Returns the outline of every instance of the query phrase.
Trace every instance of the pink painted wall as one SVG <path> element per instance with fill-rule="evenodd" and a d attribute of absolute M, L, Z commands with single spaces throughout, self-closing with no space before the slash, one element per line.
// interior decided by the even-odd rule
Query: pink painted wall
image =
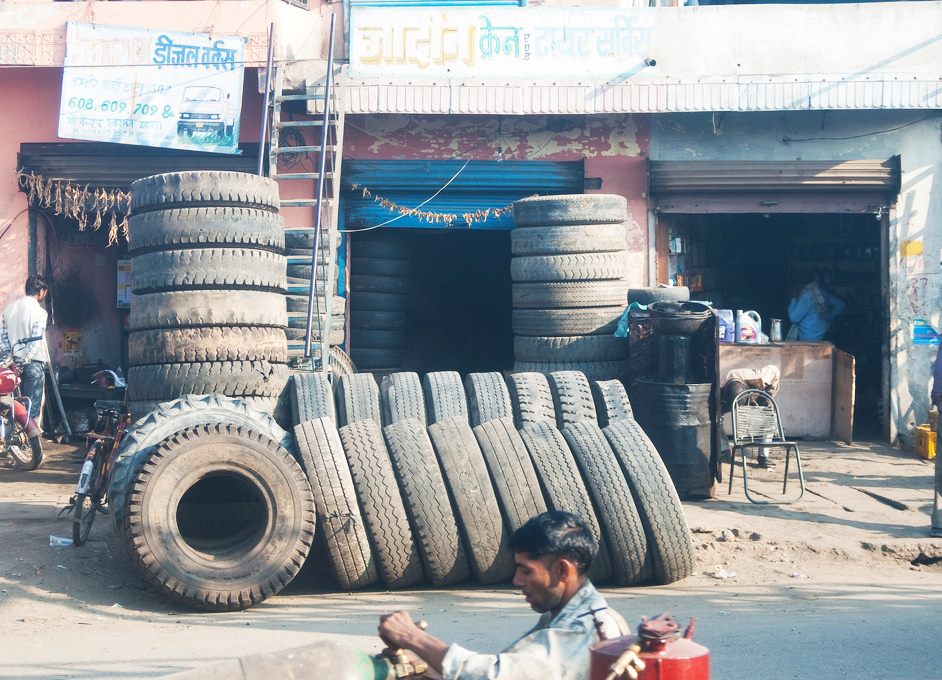
<path fill-rule="evenodd" d="M 592 193 L 612 193 L 625 196 L 629 203 L 629 217 L 626 228 L 629 252 L 629 283 L 635 286 L 644 285 L 647 276 L 648 226 L 646 159 L 650 138 L 649 118 L 645 116 L 537 116 L 515 117 L 478 116 L 427 116 L 376 115 L 372 116 L 348 116 L 345 124 L 344 159 L 439 160 L 457 158 L 479 160 L 523 160 L 568 161 L 584 160 L 586 177 L 601 178 L 601 189 Z"/>

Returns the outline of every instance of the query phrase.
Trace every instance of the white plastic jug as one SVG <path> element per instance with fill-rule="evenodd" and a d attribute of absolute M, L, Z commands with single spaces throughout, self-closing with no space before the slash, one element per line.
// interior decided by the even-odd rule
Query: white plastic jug
<path fill-rule="evenodd" d="M 736 341 L 745 344 L 757 344 L 761 342 L 761 333 L 762 323 L 760 315 L 751 309 L 740 313 L 737 326 L 739 327 L 739 336 Z"/>

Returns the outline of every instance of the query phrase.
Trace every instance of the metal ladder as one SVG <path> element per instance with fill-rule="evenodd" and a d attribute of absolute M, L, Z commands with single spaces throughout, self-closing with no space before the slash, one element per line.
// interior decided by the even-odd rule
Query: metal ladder
<path fill-rule="evenodd" d="M 283 93 L 284 70 L 280 67 L 274 73 L 274 90 L 272 100 L 268 176 L 278 181 L 281 195 L 313 194 L 299 198 L 281 198 L 281 208 L 308 208 L 310 214 L 299 222 L 297 217 L 286 221 L 286 238 L 291 239 L 291 233 L 311 235 L 317 247 L 303 256 L 291 250 L 288 255 L 288 298 L 289 334 L 305 328 L 305 339 L 288 338 L 289 361 L 302 367 L 329 372 L 332 299 L 336 285 L 336 259 L 344 121 L 343 90 L 337 84 L 333 55 L 334 37 L 334 20 L 331 16 L 329 48 L 326 72 L 322 81 L 306 84 L 303 92 Z M 297 265 L 312 264 L 310 278 L 291 276 Z M 308 297 L 308 306 L 298 307 L 302 297 Z"/>

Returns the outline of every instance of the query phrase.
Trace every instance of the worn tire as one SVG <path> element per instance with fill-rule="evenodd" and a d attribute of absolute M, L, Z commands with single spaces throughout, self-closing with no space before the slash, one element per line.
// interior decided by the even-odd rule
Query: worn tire
<path fill-rule="evenodd" d="M 596 224 L 535 227 L 511 230 L 511 251 L 513 256 L 552 255 L 586 253 L 618 252 L 627 250 L 626 228 L 624 224 Z"/>
<path fill-rule="evenodd" d="M 403 349 L 381 349 L 361 348 L 353 347 L 350 351 L 350 355 L 358 367 L 365 370 L 376 370 L 399 369 L 402 363 Z"/>
<path fill-rule="evenodd" d="M 380 425 L 372 420 L 360 420 L 340 428 L 339 433 L 347 459 L 359 502 L 363 510 L 367 529 L 376 553 L 380 575 L 383 582 L 388 588 L 401 588 L 416 584 L 424 578 L 421 560 L 390 460 Z"/>
<path fill-rule="evenodd" d="M 280 205 L 278 185 L 274 180 L 252 174 L 229 171 L 184 171 L 147 176 L 131 183 L 131 214 L 139 214 L 150 211 L 177 208 L 191 208 L 199 206 L 216 207 L 249 207 L 277 212 Z"/>
<path fill-rule="evenodd" d="M 423 390 L 425 401 L 428 424 L 451 418 L 459 418 L 468 423 L 468 407 L 463 384 L 460 375 L 453 371 L 443 371 L 427 373 L 423 379 Z"/>
<path fill-rule="evenodd" d="M 133 295 L 129 320 L 129 330 L 143 330 L 165 328 L 214 326 L 247 326 L 286 327 L 288 322 L 284 294 L 258 291 L 241 291 L 235 296 L 231 291 L 217 290 L 190 290 L 182 291 Z"/>
<path fill-rule="evenodd" d="M 576 309 L 514 309 L 512 313 L 512 326 L 515 334 L 525 336 L 550 336 L 613 335 L 616 329 L 618 321 L 624 308 L 620 306 Z"/>
<path fill-rule="evenodd" d="M 694 546 L 683 508 L 673 483 L 659 455 L 650 440 L 638 424 L 633 419 L 621 419 L 613 422 L 603 430 L 624 471 L 635 501 L 651 552 L 655 581 L 660 584 L 668 584 L 684 579 L 692 574 L 694 569 Z"/>
<path fill-rule="evenodd" d="M 590 380 L 603 380 L 620 379 L 625 375 L 627 368 L 627 363 L 624 359 L 620 361 L 607 361 L 587 362 L 583 361 L 573 362 L 532 362 L 516 361 L 513 369 L 519 371 L 549 373 L 563 371 L 578 371 L 582 373 Z"/>
<path fill-rule="evenodd" d="M 568 424 L 583 421 L 597 422 L 597 417 L 594 400 L 589 382 L 583 373 L 574 370 L 549 372 L 547 379 L 553 399 L 557 425 L 561 430 Z"/>
<path fill-rule="evenodd" d="M 292 294 L 286 296 L 286 308 L 289 313 L 301 313 L 307 315 L 310 296 L 305 294 Z M 338 296 L 333 296 L 331 301 L 330 310 L 331 317 L 335 319 L 343 319 L 346 312 L 346 298 Z M 317 312 L 317 307 L 315 307 L 315 316 Z"/>
<path fill-rule="evenodd" d="M 598 518 L 592 506 L 590 495 L 584 484 L 575 460 L 563 435 L 555 426 L 547 422 L 525 424 L 519 431 L 521 437 L 529 453 L 544 493 L 549 510 L 572 512 L 582 519 L 590 529 L 598 545 L 598 552 L 589 573 L 593 582 L 600 583 L 611 578 L 611 560 Z"/>
<path fill-rule="evenodd" d="M 286 339 L 295 342 L 300 341 L 302 350 L 306 333 L 306 329 L 302 328 L 288 328 L 284 330 Z M 344 343 L 346 336 L 344 329 L 331 329 L 327 337 L 329 345 L 340 345 Z M 312 330 L 311 345 L 318 344 L 320 339 L 316 326 Z"/>
<path fill-rule="evenodd" d="M 349 425 L 364 420 L 373 420 L 381 429 L 382 425 L 382 413 L 380 407 L 379 388 L 373 375 L 368 373 L 350 374 L 341 376 L 337 384 L 337 395 L 336 399 L 338 423 L 342 426 Z"/>
<path fill-rule="evenodd" d="M 353 343 L 356 348 L 381 349 L 395 349 L 400 350 L 405 346 L 406 340 L 405 330 L 366 330 L 358 329 L 352 335 Z"/>
<path fill-rule="evenodd" d="M 510 262 L 510 276 L 514 282 L 559 281 L 604 281 L 619 280 L 625 278 L 625 253 L 588 253 L 573 255 L 532 255 L 525 257 L 515 257 Z"/>
<path fill-rule="evenodd" d="M 413 527 L 413 532 L 424 560 L 427 576 L 434 585 L 441 586 L 450 585 L 466 579 L 469 574 L 467 558 L 442 475 L 424 424 L 417 420 L 409 418 L 386 426 L 383 431 L 396 474 Z"/>
<path fill-rule="evenodd" d="M 302 229 L 290 228 L 285 230 L 284 238 L 285 240 L 285 249 L 300 256 L 306 255 L 311 256 L 314 246 L 314 229 L 310 228 Z M 318 250 L 322 253 L 330 250 L 333 246 L 332 239 L 334 234 L 329 231 L 323 231 L 318 242 Z"/>
<path fill-rule="evenodd" d="M 226 361 L 267 361 L 281 363 L 287 362 L 287 346 L 284 332 L 281 328 L 236 326 L 217 326 L 211 327 L 160 329 L 130 332 L 128 338 L 128 363 L 132 365 Z"/>
<path fill-rule="evenodd" d="M 214 246 L 224 246 L 236 248 L 254 248 L 282 253 L 284 246 L 284 222 L 282 216 L 268 210 L 238 207 L 217 207 L 213 208 L 182 208 L 129 215 L 129 253 L 134 256 L 151 251 Z"/>
<path fill-rule="evenodd" d="M 467 421 L 461 418 L 449 418 L 435 422 L 428 427 L 429 436 L 442 468 L 453 503 L 455 513 L 468 544 L 470 566 L 477 581 L 482 584 L 489 584 L 510 580 L 514 570 L 513 556 L 509 544 L 509 534 L 503 522 L 500 509 L 481 450 Z"/>
<path fill-rule="evenodd" d="M 515 226 L 522 227 L 579 224 L 621 223 L 627 219 L 627 201 L 623 196 L 611 194 L 570 194 L 564 195 L 529 197 L 513 202 L 513 215 Z"/>
<path fill-rule="evenodd" d="M 407 305 L 407 296 L 399 293 L 373 292 L 360 291 L 350 293 L 351 307 L 351 313 L 364 311 L 387 312 L 405 312 Z"/>
<path fill-rule="evenodd" d="M 535 471 L 526 448 L 510 418 L 491 420 L 472 429 L 488 466 L 493 484 L 502 508 L 508 527 L 513 533 L 532 517 L 547 510 Z"/>
<path fill-rule="evenodd" d="M 609 548 L 615 585 L 634 585 L 643 582 L 651 577 L 651 566 L 645 534 L 627 481 L 616 457 L 603 433 L 595 422 L 581 421 L 566 426 L 563 430 L 564 436 L 582 473 L 596 509 Z"/>
<path fill-rule="evenodd" d="M 676 287 L 670 286 L 660 286 L 662 287 L 642 288 L 630 288 L 627 292 L 627 303 L 636 302 L 643 305 L 648 305 L 656 302 L 665 301 L 677 301 L 682 302 L 690 300 L 690 295 L 689 288 L 685 286 Z"/>
<path fill-rule="evenodd" d="M 354 237 L 351 241 L 351 259 L 372 258 L 409 261 L 411 257 L 408 246 L 405 242 L 401 241 L 387 240 L 363 240 Z"/>
<path fill-rule="evenodd" d="M 329 418 L 320 418 L 295 425 L 294 431 L 298 449 L 314 495 L 319 525 L 323 533 L 334 574 L 342 590 L 351 590 L 371 585 L 379 580 L 376 558 L 370 545 L 362 513 L 357 498 L 351 474 L 335 424 Z"/>
<path fill-rule="evenodd" d="M 522 372 L 511 374 L 508 378 L 509 392 L 512 404 L 515 424 L 519 427 L 529 423 L 546 422 L 555 425 L 556 421 L 555 408 L 552 395 L 546 376 L 537 372 Z"/>
<path fill-rule="evenodd" d="M 299 571 L 310 549 L 315 531 L 314 499 L 303 472 L 288 450 L 250 428 L 214 423 L 184 429 L 163 440 L 144 460 L 132 482 L 127 509 L 127 548 L 132 561 L 156 590 L 173 600 L 190 607 L 211 611 L 232 611 L 251 607 L 283 589 Z M 196 499 L 190 496 L 199 488 Z"/>
<path fill-rule="evenodd" d="M 365 275 L 370 276 L 408 277 L 411 272 L 411 263 L 404 260 L 400 260 L 381 258 L 377 258 L 357 257 L 350 260 L 350 268 L 352 275 L 357 276 Z"/>
<path fill-rule="evenodd" d="M 464 384 L 468 405 L 468 414 L 471 427 L 499 418 L 513 418 L 513 406 L 507 386 L 501 373 L 497 372 L 471 373 L 465 377 Z"/>
<path fill-rule="evenodd" d="M 408 279 L 403 277 L 395 276 L 379 276 L 360 274 L 352 274 L 350 277 L 349 288 L 354 295 L 358 292 L 404 293 L 408 290 Z"/>
<path fill-rule="evenodd" d="M 388 311 L 350 310 L 350 326 L 352 330 L 383 330 L 387 331 L 404 330 L 407 325 L 407 319 L 405 311 Z"/>
<path fill-rule="evenodd" d="M 606 281 L 516 283 L 512 284 L 512 304 L 515 309 L 542 309 L 584 308 L 624 306 L 627 284 L 624 280 Z"/>
<path fill-rule="evenodd" d="M 425 427 L 428 423 L 425 402 L 423 395 L 422 384 L 417 373 L 409 372 L 397 372 L 383 377 L 380 387 L 380 398 L 384 427 L 393 424 L 401 420 L 414 419 L 420 422 Z"/>
<path fill-rule="evenodd" d="M 625 419 L 633 419 L 633 411 L 625 388 L 620 380 L 592 380 L 591 385 L 592 391 L 596 406 L 597 415 L 600 427 L 605 427 L 610 424 Z"/>
<path fill-rule="evenodd" d="M 291 390 L 292 418 L 295 425 L 320 418 L 327 418 L 336 423 L 336 415 L 332 388 L 325 373 L 320 372 L 297 372 L 292 375 L 291 382 Z"/>
<path fill-rule="evenodd" d="M 286 365 L 262 361 L 228 361 L 224 362 L 198 362 L 133 366 L 128 369 L 128 381 L 129 400 L 152 400 L 171 399 L 190 394 L 224 394 L 228 396 L 253 396 L 274 397 L 279 395 L 287 383 L 289 373 Z"/>
<path fill-rule="evenodd" d="M 514 357 L 520 361 L 553 362 L 598 361 L 624 360 L 628 358 L 628 339 L 607 335 L 592 335 L 578 336 L 538 337 L 518 336 L 514 338 Z"/>

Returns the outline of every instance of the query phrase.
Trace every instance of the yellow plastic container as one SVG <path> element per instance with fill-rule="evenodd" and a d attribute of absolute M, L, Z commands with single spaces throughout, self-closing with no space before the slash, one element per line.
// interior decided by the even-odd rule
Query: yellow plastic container
<path fill-rule="evenodd" d="M 915 445 L 914 450 L 917 455 L 925 459 L 930 460 L 934 459 L 936 454 L 936 433 L 932 431 L 929 424 L 920 425 L 915 428 Z"/>

